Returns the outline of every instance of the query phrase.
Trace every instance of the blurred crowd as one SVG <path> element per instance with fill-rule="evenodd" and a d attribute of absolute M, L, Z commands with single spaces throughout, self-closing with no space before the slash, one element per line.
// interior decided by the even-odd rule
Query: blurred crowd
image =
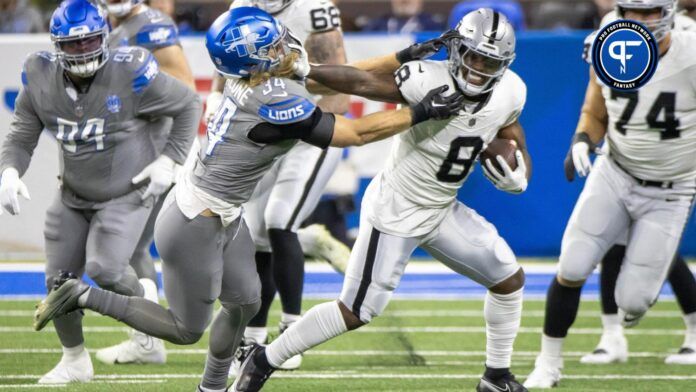
<path fill-rule="evenodd" d="M 440 31 L 453 26 L 466 13 L 479 7 L 490 7 L 506 15 L 517 30 L 533 29 L 540 30 L 579 29 L 592 29 L 597 27 L 602 16 L 613 8 L 613 0 L 395 0 L 333 0 L 341 8 L 344 31 L 354 31 L 388 33 L 411 33 L 425 31 Z M 0 33 L 27 33 L 46 32 L 49 17 L 59 0 L 0 0 Z M 228 8 L 229 2 L 222 0 L 146 0 L 151 7 L 159 9 L 173 17 L 178 23 L 181 35 L 205 31 L 215 17 Z M 679 0 L 682 11 L 696 17 L 696 0 Z"/>

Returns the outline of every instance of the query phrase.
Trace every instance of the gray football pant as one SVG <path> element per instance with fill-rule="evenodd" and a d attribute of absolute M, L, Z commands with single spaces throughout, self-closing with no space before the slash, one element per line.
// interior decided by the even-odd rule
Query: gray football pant
<path fill-rule="evenodd" d="M 191 344 L 198 341 L 211 321 L 215 300 L 219 299 L 228 312 L 220 312 L 218 317 L 226 317 L 230 314 L 241 314 L 237 319 L 243 321 L 231 323 L 240 326 L 239 331 L 229 327 L 229 322 L 213 323 L 228 326 L 225 331 L 211 331 L 211 352 L 213 345 L 212 337 L 223 335 L 231 338 L 241 333 L 249 319 L 255 315 L 260 302 L 260 284 L 254 260 L 255 249 L 247 227 L 241 218 L 224 228 L 219 217 L 199 217 L 189 220 L 181 213 L 175 202 L 166 202 L 155 226 L 155 240 L 163 260 L 163 283 L 169 309 L 138 297 L 129 297 L 101 290 L 91 290 L 85 307 L 117 319 L 142 332 L 178 344 Z M 229 341 L 224 352 L 230 351 Z M 225 353 L 216 353 L 218 357 L 223 357 Z M 216 339 L 216 348 L 220 339 Z"/>
<path fill-rule="evenodd" d="M 143 292 L 135 273 L 129 265 L 129 260 L 151 209 L 151 205 L 143 205 L 140 199 L 140 193 L 134 192 L 123 197 L 99 204 L 93 209 L 73 209 L 64 204 L 59 191 L 54 201 L 47 211 L 44 234 L 47 260 L 45 273 L 47 289 L 52 287 L 54 278 L 58 276 L 60 271 L 69 271 L 79 276 L 85 273 L 102 288 L 124 294 L 142 296 Z M 73 312 L 53 320 L 62 346 L 73 347 L 83 343 L 81 312 Z"/>
<path fill-rule="evenodd" d="M 153 260 L 150 253 L 150 247 L 154 239 L 154 228 L 157 217 L 162 208 L 163 204 L 168 192 L 166 192 L 158 198 L 152 210 L 132 256 L 130 260 L 130 264 L 137 274 L 138 278 L 144 278 L 149 279 L 157 283 L 157 275 Z"/>

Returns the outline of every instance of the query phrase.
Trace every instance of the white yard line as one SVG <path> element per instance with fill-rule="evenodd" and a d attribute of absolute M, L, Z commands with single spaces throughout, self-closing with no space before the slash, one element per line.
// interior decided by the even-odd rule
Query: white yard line
<path fill-rule="evenodd" d="M 476 379 L 480 378 L 481 374 L 435 374 L 383 373 L 367 373 L 354 371 L 336 372 L 311 372 L 296 371 L 275 373 L 273 378 L 297 379 Z M 587 374 L 565 374 L 562 379 L 587 380 L 643 380 L 647 381 L 664 380 L 673 380 L 677 381 L 696 380 L 696 375 L 678 375 L 656 374 L 651 375 L 619 374 L 603 374 L 599 375 Z M 107 380 L 111 383 L 118 380 L 128 380 L 134 383 L 143 383 L 151 380 L 192 379 L 200 378 L 201 374 L 124 374 L 122 375 L 95 375 L 95 380 Z M 25 380 L 38 379 L 41 375 L 0 375 L 0 379 L 8 379 Z"/>
<path fill-rule="evenodd" d="M 427 357 L 485 357 L 486 351 L 467 351 L 445 350 L 417 350 L 413 351 L 397 350 L 310 350 L 305 354 L 312 356 L 357 356 L 361 357 L 368 356 L 402 356 L 417 355 Z M 0 350 L 0 354 L 60 354 L 63 350 L 56 348 L 4 348 Z M 633 352 L 629 354 L 630 357 L 639 358 L 661 358 L 676 352 L 676 348 L 668 352 Z M 206 355 L 207 349 L 167 349 L 167 355 Z M 515 351 L 512 357 L 519 358 L 535 358 L 538 352 L 531 351 Z M 574 351 L 576 352 L 565 352 L 563 356 L 571 358 L 574 357 L 579 357 L 588 353 L 586 352 Z"/>
<path fill-rule="evenodd" d="M 378 327 L 368 326 L 363 328 L 357 329 L 354 333 L 486 333 L 485 327 L 448 326 L 425 326 L 403 327 Z M 682 336 L 685 330 L 677 329 L 629 329 L 624 331 L 626 335 L 649 336 Z M 129 328 L 123 327 L 91 326 L 93 327 L 83 327 L 83 332 L 94 333 L 107 333 L 126 332 Z M 569 334 L 588 335 L 601 335 L 602 328 L 571 328 Z M 33 328 L 29 327 L 0 327 L 0 333 L 21 333 L 34 332 Z M 522 334 L 538 334 L 542 332 L 542 328 L 538 327 L 521 327 L 518 332 Z M 54 329 L 48 328 L 40 331 L 46 333 L 53 333 Z"/>

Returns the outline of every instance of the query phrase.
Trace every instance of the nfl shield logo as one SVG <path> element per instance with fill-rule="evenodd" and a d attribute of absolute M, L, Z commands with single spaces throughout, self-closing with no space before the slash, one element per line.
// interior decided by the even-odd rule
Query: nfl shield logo
<path fill-rule="evenodd" d="M 111 95 L 106 98 L 106 102 L 107 110 L 112 113 L 118 113 L 120 110 L 122 105 L 119 97 L 115 95 Z"/>

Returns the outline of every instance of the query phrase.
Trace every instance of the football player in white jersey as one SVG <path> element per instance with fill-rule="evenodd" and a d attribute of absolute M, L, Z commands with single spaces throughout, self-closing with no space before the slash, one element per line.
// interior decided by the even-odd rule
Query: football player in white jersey
<path fill-rule="evenodd" d="M 246 357 L 232 389 L 236 391 L 257 391 L 276 368 L 289 358 L 328 340 L 366 324 L 383 312 L 398 284 L 413 251 L 420 246 L 442 263 L 488 288 L 484 308 L 487 332 L 486 370 L 477 387 L 477 391 L 527 391 L 514 378 L 509 369 L 514 340 L 520 323 L 524 274 L 511 250 L 492 224 L 456 199 L 457 192 L 474 166 L 479 154 L 496 137 L 514 140 L 517 144 L 517 167 L 514 171 L 500 156 L 501 172 L 489 165 L 487 175 L 498 189 L 513 193 L 523 192 L 527 186 L 530 163 L 523 131 L 518 120 L 526 99 L 526 87 L 523 81 L 508 68 L 515 56 L 515 33 L 504 15 L 489 9 L 479 9 L 465 16 L 458 25 L 457 31 L 443 36 L 449 55 L 448 61 L 408 61 L 409 51 L 361 62 L 354 68 L 346 66 L 312 66 L 309 77 L 337 91 L 361 95 L 371 99 L 407 103 L 420 100 L 428 89 L 443 82 L 452 90 L 462 91 L 469 101 L 458 116 L 446 121 L 430 121 L 412 128 L 396 139 L 386 167 L 371 182 L 363 200 L 359 234 L 351 254 L 342 292 L 338 300 L 313 307 L 302 318 L 266 347 L 256 345 Z M 371 71 L 385 76 L 374 76 L 366 71 Z"/>
<path fill-rule="evenodd" d="M 525 382 L 526 387 L 549 388 L 557 385 L 561 377 L 563 341 L 577 314 L 582 286 L 604 254 L 628 231 L 627 249 L 615 289 L 616 300 L 624 325 L 634 324 L 655 301 L 669 269 L 689 216 L 696 191 L 696 96 L 696 59 L 693 49 L 696 44 L 696 32 L 672 31 L 675 9 L 673 0 L 618 0 L 618 6 L 624 18 L 640 21 L 649 27 L 657 40 L 661 57 L 654 75 L 648 83 L 635 92 L 615 91 L 601 84 L 592 70 L 584 104 L 571 149 L 570 163 L 581 176 L 590 174 L 568 223 L 562 242 L 558 273 L 552 282 L 547 295 L 546 312 L 540 354 L 537 358 L 534 369 Z M 590 162 L 590 155 L 602 139 L 608 144 L 608 152 L 598 157 L 593 167 Z"/>
<path fill-rule="evenodd" d="M 262 305 L 258 313 L 250 322 L 245 332 L 245 343 L 265 343 L 268 336 L 267 321 L 270 308 L 277 290 L 282 304 L 282 310 L 279 328 L 281 332 L 300 318 L 304 275 L 304 252 L 315 254 L 319 251 L 321 258 L 345 265 L 350 252 L 347 247 L 329 235 L 328 231 L 316 228 L 297 235 L 301 224 L 314 210 L 327 183 L 341 159 L 343 149 L 332 147 L 324 150 L 300 141 L 296 146 L 265 175 L 249 202 L 245 204 L 245 218 L 257 248 L 256 258 L 258 271 L 262 284 Z M 329 0 L 234 0 L 229 8 L 252 6 L 265 10 L 283 23 L 304 46 L 311 62 L 331 64 L 344 64 L 346 60 L 338 8 Z M 315 101 L 323 111 L 338 114 L 345 114 L 349 108 L 349 97 L 343 94 L 323 97 L 315 96 Z M 218 74 L 214 79 L 213 91 L 207 100 L 206 116 L 217 108 L 221 100 L 224 81 Z M 282 366 L 286 371 L 300 367 L 302 358 L 298 355 Z M 231 370 L 232 374 L 239 365 L 236 361 Z M 307 239 L 303 245 L 299 238 Z"/>
<path fill-rule="evenodd" d="M 601 304 L 603 332 L 596 349 L 580 358 L 580 362 L 587 364 L 606 364 L 618 362 L 626 362 L 628 358 L 628 346 L 618 314 L 614 293 L 618 276 L 625 254 L 627 233 L 612 247 L 601 260 L 600 283 Z M 667 356 L 664 362 L 668 364 L 696 364 L 696 280 L 682 256 L 677 253 L 667 278 L 684 315 L 683 318 L 686 325 L 686 335 L 684 343 L 678 352 Z M 673 30 L 696 31 L 696 21 L 684 14 L 675 14 Z M 589 56 L 591 46 L 597 32 L 592 32 L 585 41 L 584 59 L 591 64 Z M 615 10 L 606 15 L 602 20 L 601 27 L 617 19 L 619 11 Z M 573 176 L 573 168 L 570 166 L 568 174 Z"/>

